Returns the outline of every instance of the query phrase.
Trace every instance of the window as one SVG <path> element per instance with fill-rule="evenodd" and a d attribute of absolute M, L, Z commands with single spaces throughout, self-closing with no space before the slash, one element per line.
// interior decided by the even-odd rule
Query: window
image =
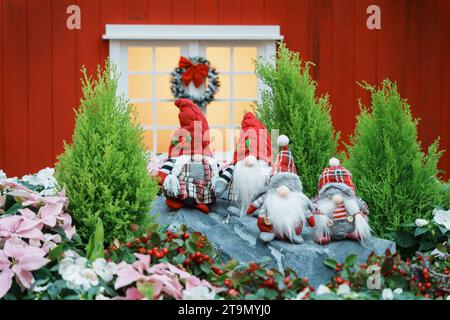
<path fill-rule="evenodd" d="M 138 114 L 138 120 L 144 130 L 144 141 L 147 148 L 156 153 L 163 153 L 167 152 L 172 132 L 178 128 L 178 109 L 174 106 L 170 88 L 170 73 L 177 66 L 180 56 L 203 56 L 218 70 L 221 85 L 214 101 L 202 110 L 208 120 L 211 132 L 211 148 L 217 158 L 231 160 L 239 133 L 239 128 L 243 113 L 253 110 L 254 103 L 259 97 L 259 93 L 262 85 L 258 80 L 254 72 L 253 60 L 259 57 L 269 58 L 275 54 L 275 41 L 283 38 L 279 34 L 279 27 L 275 26 L 174 26 L 132 25 L 107 25 L 104 38 L 110 40 L 110 55 L 112 62 L 117 65 L 120 73 L 119 93 L 127 96 Z M 189 90 L 191 94 L 195 94 L 196 88 L 191 84 Z"/>

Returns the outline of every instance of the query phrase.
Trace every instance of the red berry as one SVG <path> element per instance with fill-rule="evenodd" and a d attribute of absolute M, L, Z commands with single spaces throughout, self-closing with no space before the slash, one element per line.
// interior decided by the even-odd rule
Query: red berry
<path fill-rule="evenodd" d="M 339 285 L 344 283 L 344 281 L 342 277 L 338 276 L 336 279 L 336 283 L 339 284 Z"/>
<path fill-rule="evenodd" d="M 184 233 L 182 236 L 183 239 L 186 240 L 190 238 L 190 237 L 189 233 Z"/>
<path fill-rule="evenodd" d="M 130 248 L 131 246 L 131 242 L 127 242 L 126 245 L 126 247 Z"/>
<path fill-rule="evenodd" d="M 428 287 L 428 289 L 432 287 L 432 284 L 429 282 L 428 281 L 425 285 L 427 289 Z"/>
<path fill-rule="evenodd" d="M 139 253 L 144 254 L 148 251 L 144 248 L 139 248 L 138 251 Z"/>
<path fill-rule="evenodd" d="M 224 285 L 229 288 L 233 287 L 232 286 L 232 282 L 231 279 L 228 278 L 224 280 Z"/>
<path fill-rule="evenodd" d="M 135 240 L 135 242 L 139 245 L 141 241 L 139 237 L 136 237 Z"/>
<path fill-rule="evenodd" d="M 188 258 L 186 258 L 184 262 L 184 265 L 187 266 L 190 264 L 190 259 Z"/>
<path fill-rule="evenodd" d="M 105 249 L 104 251 L 104 255 L 105 253 L 106 255 L 109 253 L 108 249 Z"/>
<path fill-rule="evenodd" d="M 239 294 L 237 290 L 235 289 L 231 289 L 228 291 L 228 295 L 232 297 L 235 297 L 236 298 Z"/>
<path fill-rule="evenodd" d="M 198 251 L 196 253 L 195 251 L 195 255 L 194 253 L 195 257 L 197 257 L 197 258 L 202 256 L 202 253 Z"/>
<path fill-rule="evenodd" d="M 152 249 L 148 249 L 147 252 L 148 255 L 152 255 L 153 254 L 153 250 Z"/>
<path fill-rule="evenodd" d="M 259 269 L 259 268 L 258 264 L 254 263 L 255 262 L 250 262 L 249 264 L 249 268 L 253 271 L 255 271 Z"/>
<path fill-rule="evenodd" d="M 274 279 L 272 278 L 270 278 L 264 281 L 264 285 L 271 288 L 274 287 Z"/>
<path fill-rule="evenodd" d="M 308 277 L 305 277 L 301 280 L 304 280 L 302 281 L 306 283 L 309 282 L 309 278 Z"/>
<path fill-rule="evenodd" d="M 168 248 L 163 248 L 162 251 L 163 254 L 166 255 L 170 252 L 169 251 Z"/>
<path fill-rule="evenodd" d="M 196 244 L 197 247 L 201 249 L 202 248 L 204 248 L 204 243 L 203 243 L 200 242 Z"/>

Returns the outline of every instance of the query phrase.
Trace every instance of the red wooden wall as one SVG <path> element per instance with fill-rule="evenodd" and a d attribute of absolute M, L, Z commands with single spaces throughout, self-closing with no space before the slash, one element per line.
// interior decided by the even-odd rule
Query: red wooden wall
<path fill-rule="evenodd" d="M 73 108 L 77 107 L 81 94 L 79 68 L 85 64 L 91 72 L 108 54 L 108 43 L 101 39 L 106 23 L 171 24 L 279 24 L 288 46 L 316 64 L 312 71 L 320 92 L 330 94 L 335 125 L 345 139 L 353 130 L 358 109 L 357 98 L 367 101 L 368 95 L 356 85 L 355 81 L 365 80 L 376 83 L 387 77 L 398 82 L 400 92 L 412 105 L 414 115 L 422 118 L 419 130 L 424 147 L 440 135 L 443 148 L 449 150 L 441 162 L 442 170 L 450 171 L 450 0 L 54 0 L 0 0 L 0 167 L 10 175 L 20 175 L 53 165 L 57 155 L 63 151 L 63 140 L 70 141 L 74 123 Z M 366 7 L 372 4 L 380 5 L 382 13 L 382 30 L 368 30 L 366 26 Z M 66 25 L 66 7 L 74 3 L 81 7 L 81 30 L 67 30 Z"/>

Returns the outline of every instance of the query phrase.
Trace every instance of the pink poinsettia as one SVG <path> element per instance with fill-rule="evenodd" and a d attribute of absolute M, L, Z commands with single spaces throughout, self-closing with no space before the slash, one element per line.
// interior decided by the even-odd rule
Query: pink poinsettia
<path fill-rule="evenodd" d="M 138 260 L 132 264 L 121 262 L 117 267 L 117 278 L 114 287 L 117 289 L 134 284 L 138 282 L 151 283 L 153 288 L 153 298 L 157 299 L 161 297 L 165 294 L 176 299 L 183 299 L 183 294 L 184 286 L 180 280 L 183 280 L 187 289 L 198 286 L 202 286 L 214 291 L 217 289 L 208 282 L 200 279 L 168 263 L 160 263 L 150 267 L 150 256 L 147 255 L 135 254 Z M 121 298 L 130 299 L 142 299 L 143 296 L 136 287 L 131 287 L 126 290 L 126 296 Z"/>
<path fill-rule="evenodd" d="M 43 240 L 44 236 L 42 232 L 43 223 L 37 220 L 31 219 L 25 216 L 15 215 L 4 217 L 0 217 L 0 236 L 7 239 L 16 237 L 30 239 Z"/>
<path fill-rule="evenodd" d="M 3 248 L 0 252 L 0 298 L 4 296 L 10 289 L 14 275 L 17 279 L 19 284 L 25 288 L 30 288 L 33 280 L 33 276 L 31 271 L 38 270 L 47 264 L 50 260 L 44 257 L 46 254 L 44 250 L 27 244 L 23 241 L 17 238 L 13 238 L 6 241 Z"/>

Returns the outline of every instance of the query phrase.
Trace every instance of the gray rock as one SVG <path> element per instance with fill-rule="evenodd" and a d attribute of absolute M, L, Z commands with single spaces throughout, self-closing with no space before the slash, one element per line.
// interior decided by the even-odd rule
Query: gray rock
<path fill-rule="evenodd" d="M 300 276 L 309 278 L 312 285 L 316 286 L 327 283 L 334 274 L 333 270 L 324 265 L 323 261 L 329 257 L 339 262 L 343 262 L 348 255 L 354 254 L 358 255 L 360 263 L 364 263 L 372 252 L 379 255 L 383 255 L 388 248 L 393 254 L 396 250 L 395 243 L 379 238 L 374 238 L 364 246 L 358 242 L 347 240 L 333 242 L 324 246 L 318 245 L 312 241 L 312 233 L 310 228 L 305 228 L 302 235 L 306 242 L 297 245 L 278 240 L 265 244 L 258 238 L 259 232 L 256 225 L 256 218 L 247 216 L 241 218 L 229 214 L 226 208 L 230 206 L 228 202 L 220 200 L 211 207 L 211 212 L 207 215 L 191 208 L 186 208 L 176 211 L 171 211 L 165 204 L 165 198 L 163 196 L 156 198 L 152 205 L 151 214 L 159 214 L 158 223 L 175 227 L 185 224 L 190 230 L 204 232 L 219 252 L 223 261 L 234 259 L 245 263 L 253 261 L 258 261 L 265 257 L 271 260 L 270 266 L 280 269 L 290 268 L 298 272 Z"/>

